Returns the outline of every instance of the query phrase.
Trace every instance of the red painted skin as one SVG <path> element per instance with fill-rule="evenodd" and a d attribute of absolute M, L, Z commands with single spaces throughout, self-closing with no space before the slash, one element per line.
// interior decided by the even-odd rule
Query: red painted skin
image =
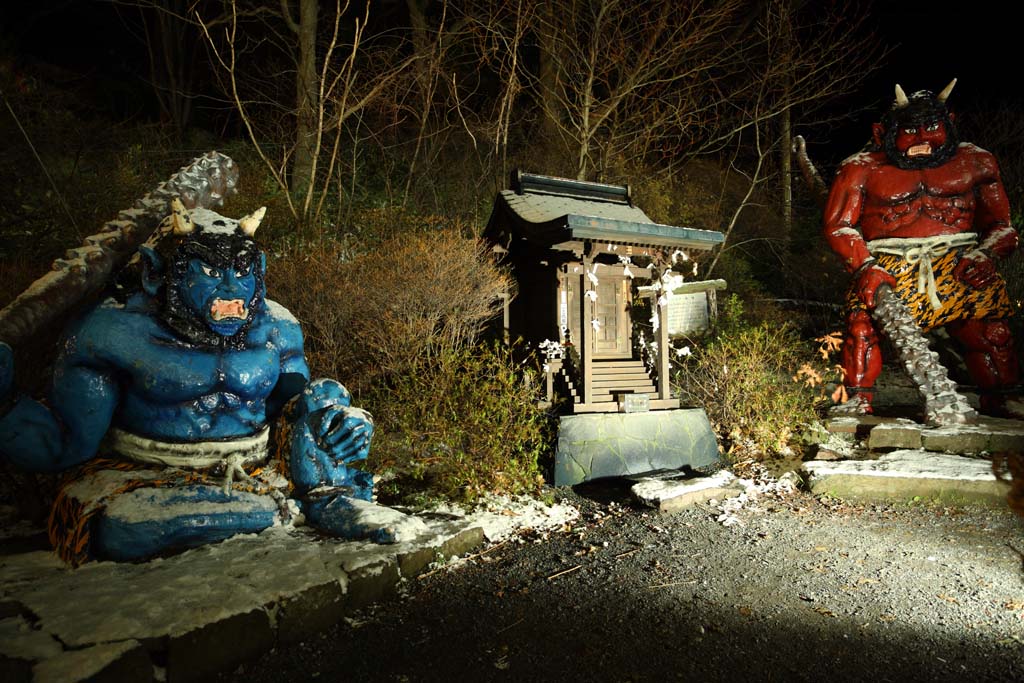
<path fill-rule="evenodd" d="M 1004 257 L 1017 247 L 1018 237 L 1010 222 L 1010 209 L 993 155 L 970 144 L 962 144 L 948 161 L 935 167 L 912 170 L 902 169 L 890 161 L 884 151 L 855 155 L 842 164 L 833 183 L 825 210 L 824 233 L 832 249 L 842 258 L 849 273 L 858 272 L 857 293 L 868 309 L 874 308 L 874 292 L 881 284 L 896 285 L 892 277 L 881 267 L 865 265 L 871 258 L 865 241 L 889 237 L 911 238 L 968 232 L 979 233 L 979 251 L 994 258 Z M 971 319 L 949 324 L 946 330 L 966 348 L 965 360 L 973 381 L 981 388 L 996 390 L 1017 384 L 1019 372 L 1016 354 L 1008 326 L 1003 319 Z M 869 314 L 862 310 L 849 314 L 841 357 L 847 386 L 856 388 L 870 413 L 871 388 L 880 373 L 883 359 L 878 343 L 878 333 Z M 899 129 L 895 139 L 897 150 L 910 156 L 930 153 L 946 142 L 946 125 L 941 122 Z M 979 289 L 989 285 L 996 272 L 991 258 L 962 259 L 953 272 L 958 279 Z M 1002 413 L 1003 397 L 994 394 L 982 396 L 982 409 L 987 412 Z M 875 124 L 873 132 L 879 150 L 885 132 L 881 124 Z"/>

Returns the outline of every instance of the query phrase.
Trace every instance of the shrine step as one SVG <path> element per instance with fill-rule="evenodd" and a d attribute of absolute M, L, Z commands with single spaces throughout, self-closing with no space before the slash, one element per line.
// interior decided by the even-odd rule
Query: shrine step
<path fill-rule="evenodd" d="M 598 401 L 603 400 L 613 400 L 614 394 L 625 394 L 629 393 L 636 394 L 647 394 L 652 396 L 657 393 L 653 385 L 648 384 L 647 386 L 633 387 L 617 387 L 613 389 L 604 389 L 592 388 L 592 400 Z M 570 391 L 575 398 L 579 396 L 582 392 L 578 392 L 575 388 Z"/>

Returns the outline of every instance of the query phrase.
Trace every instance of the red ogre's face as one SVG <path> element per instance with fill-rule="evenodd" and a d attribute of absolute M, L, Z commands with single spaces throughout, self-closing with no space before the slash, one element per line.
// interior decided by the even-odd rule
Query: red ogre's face
<path fill-rule="evenodd" d="M 899 152 L 909 158 L 930 156 L 947 142 L 947 133 L 945 124 L 941 121 L 933 121 L 933 122 L 916 126 L 906 126 L 898 128 L 895 135 L 895 145 Z"/>

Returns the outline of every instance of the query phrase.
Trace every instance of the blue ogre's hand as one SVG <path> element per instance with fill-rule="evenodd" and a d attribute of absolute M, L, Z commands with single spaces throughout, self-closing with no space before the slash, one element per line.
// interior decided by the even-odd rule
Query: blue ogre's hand
<path fill-rule="evenodd" d="M 318 446 L 336 461 L 347 463 L 365 459 L 368 455 L 370 441 L 373 431 L 372 417 L 365 410 L 344 406 L 333 406 L 319 410 L 310 423 L 314 426 Z"/>
<path fill-rule="evenodd" d="M 293 485 L 299 495 L 324 487 L 348 487 L 353 496 L 366 500 L 372 498 L 372 475 L 348 466 L 368 456 L 373 429 L 372 418 L 365 411 L 350 407 L 350 393 L 335 380 L 319 379 L 307 385 L 300 396 L 294 415 L 295 423 L 291 434 L 290 471 Z"/>

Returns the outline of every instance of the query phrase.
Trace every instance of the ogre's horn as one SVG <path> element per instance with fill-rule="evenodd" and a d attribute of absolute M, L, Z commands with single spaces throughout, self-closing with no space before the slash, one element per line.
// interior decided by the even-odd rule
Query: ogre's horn
<path fill-rule="evenodd" d="M 178 235 L 186 235 L 194 232 L 195 226 L 191 218 L 190 212 L 186 209 L 180 198 L 175 197 L 171 202 L 173 234 Z"/>
<path fill-rule="evenodd" d="M 239 227 L 246 236 L 252 237 L 259 226 L 266 212 L 266 207 L 264 206 L 252 213 L 240 219 L 238 223 Z"/>
<path fill-rule="evenodd" d="M 957 82 L 957 78 L 954 78 L 939 94 L 937 97 L 938 101 L 945 102 L 952 91 Z"/>
<path fill-rule="evenodd" d="M 901 108 L 905 107 L 909 104 L 909 100 L 907 96 L 900 85 L 897 83 L 895 86 L 895 91 L 897 108 Z"/>

